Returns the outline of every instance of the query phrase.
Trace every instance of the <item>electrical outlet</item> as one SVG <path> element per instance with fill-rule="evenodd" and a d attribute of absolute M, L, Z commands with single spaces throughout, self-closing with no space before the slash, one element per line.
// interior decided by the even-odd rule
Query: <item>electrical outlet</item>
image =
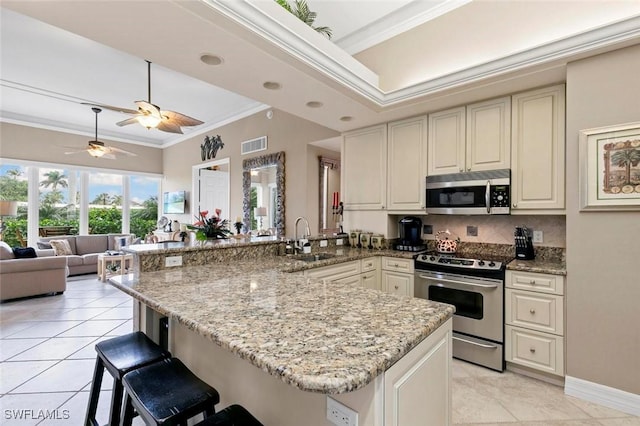
<path fill-rule="evenodd" d="M 167 256 L 165 259 L 165 267 L 174 267 L 181 266 L 182 264 L 182 256 Z"/>
<path fill-rule="evenodd" d="M 332 398 L 327 396 L 327 420 L 328 420 L 335 425 L 340 426 L 358 426 L 358 413 L 350 408 L 344 405 Z"/>
<path fill-rule="evenodd" d="M 426 234 L 433 234 L 433 226 L 431 225 L 423 225 L 423 233 Z"/>
<path fill-rule="evenodd" d="M 466 228 L 467 236 L 478 236 L 478 227 L 476 226 L 467 226 Z"/>
<path fill-rule="evenodd" d="M 327 247 L 328 245 L 328 241 L 326 240 L 321 240 L 320 243 L 320 247 Z"/>
<path fill-rule="evenodd" d="M 533 235 L 532 242 L 535 243 L 543 243 L 543 231 L 539 230 L 535 230 L 533 231 Z"/>
<path fill-rule="evenodd" d="M 342 246 L 343 244 L 343 240 L 342 238 L 338 238 L 336 241 L 336 245 L 338 246 Z"/>

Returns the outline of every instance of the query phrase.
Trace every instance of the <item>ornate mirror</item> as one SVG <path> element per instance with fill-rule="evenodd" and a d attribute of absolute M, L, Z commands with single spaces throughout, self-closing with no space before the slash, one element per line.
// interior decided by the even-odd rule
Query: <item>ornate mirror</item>
<path fill-rule="evenodd" d="M 285 236 L 285 153 L 282 151 L 277 153 L 265 155 L 249 159 L 243 160 L 243 223 L 246 230 L 263 232 L 267 230 L 274 229 L 277 236 Z"/>

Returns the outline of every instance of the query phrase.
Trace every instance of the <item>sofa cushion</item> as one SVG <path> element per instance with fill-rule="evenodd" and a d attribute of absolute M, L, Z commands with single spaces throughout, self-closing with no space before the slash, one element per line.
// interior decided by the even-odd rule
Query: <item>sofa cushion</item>
<path fill-rule="evenodd" d="M 39 241 L 36 243 L 38 249 L 52 249 L 52 247 L 50 243 L 46 241 Z"/>
<path fill-rule="evenodd" d="M 92 264 L 97 265 L 98 261 L 98 256 L 104 253 L 92 253 L 90 254 L 86 254 L 81 256 L 83 264 L 86 265 L 90 265 Z"/>
<path fill-rule="evenodd" d="M 72 255 L 73 253 L 70 246 L 69 242 L 65 239 L 63 240 L 50 240 L 49 242 L 54 250 L 56 256 L 59 256 Z"/>
<path fill-rule="evenodd" d="M 32 247 L 24 247 L 26 248 L 18 247 L 14 247 L 13 250 L 16 259 L 36 258 L 37 256 L 35 249 Z"/>
<path fill-rule="evenodd" d="M 10 246 L 6 243 L 2 241 L 0 241 L 0 260 L 16 259 L 13 251 Z"/>
<path fill-rule="evenodd" d="M 70 256 L 66 256 L 67 260 L 67 266 L 72 267 L 77 266 L 81 266 L 84 264 L 83 261 L 83 257 L 78 255 L 68 255 Z"/>
<path fill-rule="evenodd" d="M 43 237 L 38 240 L 41 242 L 46 242 L 50 244 L 51 239 L 52 240 L 66 240 L 69 244 L 70 247 L 73 254 L 77 254 L 76 243 L 76 237 L 74 236 L 61 236 L 59 237 Z"/>
<path fill-rule="evenodd" d="M 75 253 L 79 255 L 82 255 L 94 253 L 102 253 L 108 250 L 109 245 L 108 240 L 108 236 L 103 234 L 98 235 L 84 235 L 75 237 L 76 241 L 76 247 L 77 251 Z"/>

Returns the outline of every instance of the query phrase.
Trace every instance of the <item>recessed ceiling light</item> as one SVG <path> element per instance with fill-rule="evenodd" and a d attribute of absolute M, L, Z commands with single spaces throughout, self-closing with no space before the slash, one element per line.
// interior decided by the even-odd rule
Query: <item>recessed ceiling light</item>
<path fill-rule="evenodd" d="M 263 83 L 263 87 L 266 89 L 271 90 L 277 90 L 281 88 L 281 87 L 280 83 L 276 82 L 268 81 Z"/>
<path fill-rule="evenodd" d="M 311 101 L 306 103 L 306 106 L 312 108 L 319 108 L 323 106 L 323 103 L 318 101 Z"/>
<path fill-rule="evenodd" d="M 343 116 L 339 118 L 341 119 L 339 120 L 346 122 L 353 120 L 353 117 L 351 116 Z"/>
<path fill-rule="evenodd" d="M 200 60 L 204 63 L 208 65 L 216 66 L 222 64 L 224 60 L 220 57 L 212 54 L 204 54 L 200 56 Z"/>

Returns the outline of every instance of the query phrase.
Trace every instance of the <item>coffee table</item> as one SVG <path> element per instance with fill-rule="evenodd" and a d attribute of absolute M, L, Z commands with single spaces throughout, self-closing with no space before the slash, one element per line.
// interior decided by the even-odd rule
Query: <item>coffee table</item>
<path fill-rule="evenodd" d="M 127 254 L 123 253 L 117 254 L 111 254 L 103 253 L 98 255 L 97 270 L 99 279 L 103 282 L 106 282 L 108 275 L 110 275 L 108 268 L 109 265 L 119 265 L 119 274 L 123 275 L 125 270 L 126 270 L 132 266 L 133 258 L 133 254 Z"/>

